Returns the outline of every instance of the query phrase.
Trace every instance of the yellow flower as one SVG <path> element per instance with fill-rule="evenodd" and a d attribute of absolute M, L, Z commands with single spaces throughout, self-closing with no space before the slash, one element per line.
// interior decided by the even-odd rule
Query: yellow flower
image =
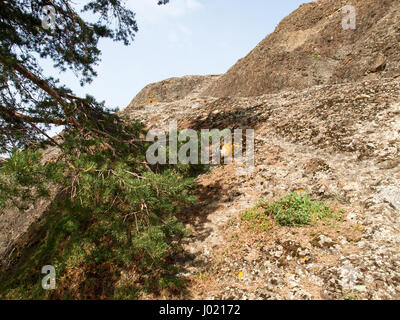
<path fill-rule="evenodd" d="M 224 144 L 221 150 L 221 156 L 229 156 L 231 154 L 232 150 L 232 145 L 230 144 Z"/>
<path fill-rule="evenodd" d="M 302 259 L 302 263 L 306 263 L 309 259 L 310 258 L 306 257 Z"/>
<path fill-rule="evenodd" d="M 221 150 L 221 156 L 226 157 L 233 153 L 239 146 L 236 144 L 229 144 L 231 143 L 226 144 L 224 143 Z"/>
<path fill-rule="evenodd" d="M 298 190 L 297 193 L 304 193 L 306 191 L 302 190 Z"/>
<path fill-rule="evenodd" d="M 243 273 L 241 270 L 238 274 L 238 278 L 240 281 L 243 277 Z"/>

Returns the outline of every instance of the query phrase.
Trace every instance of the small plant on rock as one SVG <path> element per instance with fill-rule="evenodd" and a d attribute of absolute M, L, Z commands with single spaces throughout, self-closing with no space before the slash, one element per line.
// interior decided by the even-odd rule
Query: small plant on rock
<path fill-rule="evenodd" d="M 264 200 L 259 202 L 255 207 L 243 213 L 241 216 L 242 221 L 246 221 L 252 229 L 255 229 L 261 231 L 265 231 L 269 229 L 273 218 L 280 226 L 298 226 L 312 224 L 321 219 L 335 219 L 339 217 L 337 213 L 328 207 L 326 203 L 314 200 L 302 192 L 297 192 L 295 193 L 290 193 L 277 199 L 276 201 L 272 202 Z"/>
<path fill-rule="evenodd" d="M 298 192 L 296 193 L 289 193 L 286 195 L 271 203 L 264 202 L 260 206 L 265 209 L 266 214 L 273 215 L 279 225 L 286 226 L 292 226 L 305 225 L 313 223 L 320 219 L 329 218 L 335 218 L 335 213 L 323 202 L 313 200 L 306 194 Z"/>

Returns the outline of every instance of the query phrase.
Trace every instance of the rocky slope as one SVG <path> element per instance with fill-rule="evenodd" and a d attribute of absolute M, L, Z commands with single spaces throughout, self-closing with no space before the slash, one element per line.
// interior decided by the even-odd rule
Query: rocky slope
<path fill-rule="evenodd" d="M 198 181 L 203 188 L 200 205 L 182 214 L 188 225 L 195 232 L 186 240 L 185 250 L 178 259 L 182 269 L 181 276 L 191 281 L 190 293 L 186 298 L 243 299 L 341 299 L 346 298 L 387 299 L 400 297 L 400 159 L 400 79 L 388 78 L 355 83 L 317 86 L 299 91 L 285 90 L 279 93 L 245 98 L 220 98 L 199 96 L 167 103 L 156 103 L 140 109 L 125 111 L 127 116 L 144 118 L 152 127 L 167 130 L 170 120 L 177 120 L 181 128 L 224 128 L 229 127 L 256 128 L 256 169 L 250 176 L 236 176 L 235 165 L 215 167 L 207 174 L 200 176 Z M 345 219 L 330 226 L 323 225 L 303 228 L 276 228 L 265 234 L 253 235 L 240 223 L 239 214 L 253 206 L 259 199 L 273 199 L 288 192 L 302 190 L 315 197 L 334 203 L 345 211 Z M 238 271 L 243 272 L 243 278 L 238 279 Z"/>
<path fill-rule="evenodd" d="M 399 53 L 400 27 L 400 3 L 396 1 L 334 1 L 320 0 L 303 5 L 280 23 L 276 30 L 225 74 L 214 80 L 200 93 L 172 101 L 160 102 L 134 109 L 128 107 L 123 114 L 145 119 L 150 127 L 168 130 L 169 121 L 177 120 L 181 128 L 254 128 L 256 132 L 256 170 L 249 176 L 236 176 L 235 165 L 213 167 L 210 173 L 200 176 L 197 180 L 203 188 L 199 205 L 182 214 L 194 232 L 186 240 L 184 252 L 177 259 L 181 266 L 181 276 L 191 282 L 187 298 L 246 299 L 400 299 L 400 57 Z M 286 193 L 300 190 L 344 209 L 344 219 L 332 224 L 298 228 L 278 227 L 260 235 L 249 232 L 240 220 L 240 214 L 261 199 L 273 199 Z M 349 3 L 357 9 L 357 30 L 343 30 L 341 8 Z"/>
<path fill-rule="evenodd" d="M 315 85 L 347 82 L 377 78 L 390 77 L 400 73 L 400 2 L 396 0 L 318 0 L 303 5 L 283 20 L 272 34 L 268 35 L 257 47 L 244 58 L 238 61 L 230 70 L 207 89 L 207 94 L 220 97 L 233 96 L 253 96 L 280 91 L 285 88 L 302 89 Z M 356 30 L 343 30 L 342 21 L 345 16 L 340 10 L 346 5 L 353 5 L 356 9 Z"/>
<path fill-rule="evenodd" d="M 150 84 L 138 93 L 128 106 L 128 109 L 136 108 L 153 103 L 160 102 L 170 102 L 180 100 L 188 96 L 197 94 L 202 91 L 214 81 L 220 77 L 217 75 L 211 75 L 207 76 L 187 76 L 179 78 L 172 78 L 156 83 Z"/>

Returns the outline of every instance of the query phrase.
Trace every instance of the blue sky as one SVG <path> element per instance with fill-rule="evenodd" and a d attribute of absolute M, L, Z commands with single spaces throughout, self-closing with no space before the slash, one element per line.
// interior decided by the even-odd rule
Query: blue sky
<path fill-rule="evenodd" d="M 281 19 L 297 8 L 308 0 L 287 0 L 283 1 L 261 0 L 171 0 L 167 6 L 156 6 L 157 0 L 127 0 L 128 6 L 136 13 L 139 29 L 136 39 L 131 46 L 127 47 L 111 41 L 103 41 L 99 44 L 102 51 L 102 61 L 97 68 L 98 76 L 93 83 L 82 88 L 71 73 L 57 75 L 61 81 L 80 95 L 91 94 L 98 100 L 106 100 L 107 106 L 123 108 L 128 105 L 132 98 L 145 86 L 150 83 L 177 76 L 190 75 L 217 74 L 226 72 L 236 61 L 244 56 L 258 44 L 268 34 L 272 32 Z"/>

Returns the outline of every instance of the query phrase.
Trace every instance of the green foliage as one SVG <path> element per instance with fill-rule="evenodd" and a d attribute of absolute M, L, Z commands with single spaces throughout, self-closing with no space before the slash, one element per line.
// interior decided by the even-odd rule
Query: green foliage
<path fill-rule="evenodd" d="M 91 21 L 85 21 L 78 13 L 73 1 L 57 0 L 51 1 L 58 18 L 54 30 L 42 29 L 41 16 L 42 2 L 26 0 L 22 1 L 0 1 L 0 154 L 7 153 L 10 158 L 0 162 L 0 210 L 9 207 L 24 209 L 39 199 L 53 199 L 48 215 L 40 224 L 36 233 L 32 234 L 31 245 L 17 255 L 18 264 L 14 269 L 3 273 L 0 283 L 0 296 L 5 298 L 136 298 L 141 291 L 170 287 L 175 275 L 171 258 L 180 248 L 180 240 L 186 231 L 175 215 L 180 208 L 194 203 L 193 177 L 202 170 L 202 166 L 150 166 L 146 163 L 145 152 L 149 144 L 141 139 L 145 133 L 141 122 L 123 118 L 89 95 L 84 98 L 74 96 L 72 91 L 51 77 L 46 77 L 40 67 L 38 57 L 51 60 L 58 71 L 73 70 L 83 84 L 91 82 L 96 75 L 94 68 L 99 61 L 101 53 L 97 46 L 102 37 L 129 44 L 137 31 L 134 13 L 125 7 L 121 1 L 88 1 L 81 12 L 91 13 Z M 58 289 L 52 293 L 42 290 L 40 284 L 40 267 L 49 264 L 56 266 Z M 63 133 L 56 139 L 49 138 L 45 132 L 52 125 L 64 127 Z M 51 143 L 59 152 L 56 158 L 44 159 L 41 153 Z M 135 281 L 127 281 L 121 274 L 134 270 L 139 275 Z M 167 0 L 158 2 L 165 5 Z"/>
<path fill-rule="evenodd" d="M 280 198 L 272 203 L 262 203 L 261 205 L 268 214 L 272 214 L 280 225 L 295 226 L 313 223 L 319 219 L 330 218 L 334 217 L 334 213 L 325 203 L 317 201 L 311 200 L 307 194 L 298 192 L 296 193 L 290 193 Z"/>
<path fill-rule="evenodd" d="M 40 231 L 41 236 L 34 246 L 23 252 L 17 268 L 10 273 L 4 273 L 0 288 L 0 297 L 11 298 L 131 298 L 136 296 L 141 292 L 158 290 L 169 286 L 173 290 L 180 286 L 169 285 L 168 277 L 173 278 L 171 258 L 180 248 L 180 241 L 186 233 L 184 226 L 175 216 L 181 208 L 193 204 L 196 200 L 193 191 L 193 178 L 190 166 L 184 170 L 170 166 L 160 167 L 151 167 L 145 163 L 146 145 L 131 148 L 125 144 L 115 143 L 112 150 L 102 140 L 95 137 L 86 140 L 88 144 L 74 145 L 69 138 L 70 133 L 66 132 L 60 146 L 63 153 L 56 159 L 44 162 L 39 152 L 29 149 L 22 152 L 16 151 L 1 166 L 0 204 L 11 207 L 16 201 L 30 203 L 49 194 L 48 186 L 56 186 L 59 192 Z M 41 289 L 39 273 L 42 266 L 48 264 L 55 265 L 60 288 L 50 293 Z M 141 276 L 130 284 L 130 289 L 120 277 L 121 271 L 133 269 Z M 142 133 L 142 127 L 135 123 L 125 129 L 135 133 L 136 138 Z M 77 269 L 83 274 L 74 281 L 73 289 L 68 289 L 72 275 Z"/>
<path fill-rule="evenodd" d="M 271 226 L 271 222 L 269 217 L 267 216 L 262 208 L 255 206 L 257 207 L 251 208 L 253 209 L 248 210 L 241 214 L 241 220 L 246 222 L 250 228 L 251 229 L 258 232 L 268 231 L 269 230 Z"/>
<path fill-rule="evenodd" d="M 336 219 L 340 218 L 340 214 L 329 208 L 327 204 L 323 202 L 312 200 L 308 195 L 301 192 L 294 193 L 289 193 L 273 202 L 265 201 L 260 201 L 254 208 L 247 211 L 241 215 L 241 219 L 247 222 L 250 227 L 259 231 L 267 231 L 271 226 L 272 221 L 271 218 L 275 220 L 280 226 L 297 226 L 313 224 L 322 219 Z"/>
<path fill-rule="evenodd" d="M 73 91 L 61 84 L 59 80 L 46 75 L 39 63 L 44 60 L 54 64 L 54 73 L 63 72 L 69 69 L 76 75 L 82 86 L 92 81 L 97 74 L 95 68 L 99 64 L 101 53 L 98 44 L 100 40 L 106 38 L 128 45 L 133 41 L 138 30 L 135 15 L 126 5 L 124 1 L 118 0 L 111 1 L 101 0 L 88 1 L 82 6 L 70 0 L 39 1 L 33 0 L 11 1 L 0 1 L 0 153 L 11 153 L 12 148 L 23 148 L 39 141 L 47 140 L 45 132 L 52 125 L 78 128 L 97 129 L 96 133 L 103 130 L 98 127 L 105 106 L 91 97 L 81 98 L 74 96 Z M 44 28 L 41 21 L 49 18 L 43 10 L 48 4 L 53 8 L 55 15 L 54 28 Z M 113 135 L 112 129 L 104 132 Z M 159 1 L 159 4 L 165 4 L 169 1 Z M 104 121 L 103 126 L 108 124 Z"/>
<path fill-rule="evenodd" d="M 45 198 L 49 196 L 48 183 L 46 181 L 60 177 L 60 171 L 54 165 L 50 164 L 43 166 L 40 164 L 41 156 L 40 152 L 34 152 L 30 150 L 23 152 L 14 149 L 11 157 L 4 161 L 0 167 L 0 210 L 6 207 L 14 206 L 26 210 L 28 202 L 37 198 Z"/>
<path fill-rule="evenodd" d="M 346 289 L 345 294 L 343 298 L 345 300 L 358 300 L 360 299 L 359 294 L 359 292 L 355 290 L 347 290 Z"/>

